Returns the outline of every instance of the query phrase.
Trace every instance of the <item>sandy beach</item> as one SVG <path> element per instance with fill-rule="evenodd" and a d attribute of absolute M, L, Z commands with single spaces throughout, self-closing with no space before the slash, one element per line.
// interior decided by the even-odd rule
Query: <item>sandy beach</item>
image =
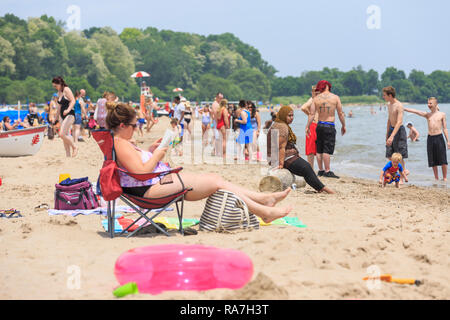
<path fill-rule="evenodd" d="M 375 172 L 372 181 L 346 177 L 337 180 L 322 178 L 324 183 L 338 192 L 334 195 L 317 194 L 309 186 L 295 190 L 279 205 L 293 205 L 290 216 L 297 217 L 308 227 L 300 228 L 289 226 L 262 226 L 256 231 L 227 234 L 201 232 L 192 236 L 144 235 L 130 238 L 120 237 L 110 239 L 101 225 L 102 216 L 96 215 L 70 217 L 66 216 L 50 216 L 46 210 L 36 211 L 35 207 L 43 203 L 54 206 L 54 190 L 60 173 L 69 173 L 73 179 L 89 176 L 90 182 L 96 182 L 103 160 L 100 149 L 92 138 L 78 144 L 80 148 L 77 158 L 66 158 L 62 141 L 57 137 L 52 141 L 45 139 L 40 152 L 33 157 L 0 158 L 0 209 L 19 209 L 23 217 L 15 219 L 0 218 L 0 299 L 115 299 L 111 291 L 119 284 L 114 275 L 114 263 L 121 253 L 136 247 L 161 244 L 200 244 L 240 250 L 252 259 L 254 267 L 253 279 L 240 290 L 219 289 L 201 292 L 191 291 L 169 291 L 158 295 L 138 294 L 122 299 L 386 299 L 450 299 L 450 189 L 435 189 L 404 185 L 400 189 L 379 187 L 377 181 L 379 172 Z M 257 190 L 261 166 L 201 165 L 186 164 L 184 170 L 192 172 L 214 172 L 233 182 Z M 363 280 L 371 266 L 376 266 L 382 274 L 389 274 L 397 278 L 413 278 L 423 280 L 423 285 L 417 286 L 384 283 L 377 289 L 370 289 Z M 168 125 L 168 118 L 162 118 L 144 138 L 135 137 L 140 146 L 147 146 L 163 134 Z M 184 218 L 200 218 L 205 201 L 185 203 Z M 68 284 L 74 265 L 81 273 L 81 288 L 73 288 Z M 176 216 L 176 212 L 166 212 L 164 216 Z"/>

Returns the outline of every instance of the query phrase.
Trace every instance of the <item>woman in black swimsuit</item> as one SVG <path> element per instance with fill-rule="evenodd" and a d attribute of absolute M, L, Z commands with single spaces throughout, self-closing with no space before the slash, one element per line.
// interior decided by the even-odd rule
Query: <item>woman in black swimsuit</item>
<path fill-rule="evenodd" d="M 52 81 L 52 85 L 58 92 L 58 96 L 57 101 L 59 118 L 60 116 L 61 120 L 61 126 L 59 134 L 63 141 L 66 152 L 66 156 L 69 157 L 71 156 L 71 148 L 72 150 L 72 157 L 76 156 L 78 150 L 72 139 L 69 135 L 69 131 L 75 121 L 75 113 L 74 111 L 75 99 L 71 90 L 64 81 L 62 77 L 55 77 Z"/>
<path fill-rule="evenodd" d="M 189 133 L 191 136 L 192 132 L 190 127 L 190 123 L 192 118 L 192 109 L 189 101 L 186 101 L 186 99 L 180 101 L 183 103 L 184 103 L 185 107 L 184 119 L 185 123 L 185 127 L 186 129 Z"/>

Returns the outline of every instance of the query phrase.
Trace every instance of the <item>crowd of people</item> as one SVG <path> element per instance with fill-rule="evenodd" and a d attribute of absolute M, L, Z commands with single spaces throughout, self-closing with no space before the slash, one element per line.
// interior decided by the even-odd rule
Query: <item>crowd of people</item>
<path fill-rule="evenodd" d="M 319 192 L 334 193 L 320 181 L 318 177 L 339 178 L 331 169 L 331 158 L 334 153 L 336 141 L 336 116 L 341 124 L 341 136 L 347 132 L 345 116 L 339 96 L 331 92 L 333 87 L 329 81 L 321 80 L 312 89 L 310 99 L 299 108 L 307 117 L 307 124 L 305 130 L 305 151 L 306 161 L 301 157 L 296 145 L 297 138 L 290 125 L 293 121 L 295 106 L 291 105 L 271 112 L 271 119 L 262 124 L 259 110 L 253 101 L 241 100 L 236 104 L 228 101 L 221 92 L 217 93 L 212 104 L 193 105 L 185 98 L 180 95 L 175 96 L 171 106 L 167 102 L 166 109 L 171 120 L 170 124 L 175 133 L 172 145 L 178 155 L 182 155 L 183 137 L 191 138 L 194 119 L 201 121 L 203 147 L 212 145 L 212 156 L 227 158 L 227 142 L 231 133 L 236 145 L 234 160 L 259 161 L 263 159 L 258 140 L 263 129 L 267 136 L 267 161 L 273 167 L 284 168 L 296 175 L 304 177 L 306 182 Z M 47 124 L 49 140 L 56 135 L 62 139 L 67 157 L 75 157 L 78 151 L 78 144 L 94 129 L 106 129 L 107 103 L 118 102 L 118 97 L 112 92 L 105 92 L 95 104 L 87 97 L 84 88 L 73 93 L 62 77 L 55 77 L 51 82 L 56 91 L 40 115 L 35 103 L 28 104 L 28 113 L 23 120 L 17 119 L 13 124 L 8 116 L 4 117 L 0 129 L 4 131 L 13 130 L 21 126 L 25 128 Z M 383 178 L 379 181 L 383 186 L 394 181 L 400 183 L 406 182 L 409 172 L 406 168 L 405 161 L 408 157 L 407 140 L 418 141 L 420 134 L 410 121 L 407 125 L 409 132 L 408 136 L 403 125 L 403 112 L 410 112 L 426 118 L 428 122 L 427 152 L 429 165 L 433 170 L 436 180 L 439 179 L 437 168 L 441 166 L 444 181 L 447 176 L 447 162 L 446 151 L 450 146 L 445 114 L 439 110 L 437 99 L 431 96 L 428 101 L 429 113 L 406 108 L 397 100 L 395 89 L 390 86 L 383 89 L 383 98 L 387 102 L 388 118 L 386 132 L 386 151 L 385 156 L 390 162 L 385 166 L 390 170 L 383 170 Z M 147 96 L 143 107 L 130 101 L 128 105 L 135 110 L 137 121 L 137 132 L 141 137 L 157 123 L 158 100 Z M 278 140 L 274 141 L 271 134 L 277 130 Z M 394 174 L 392 170 L 401 168 L 400 173 Z M 314 168 L 317 161 L 318 170 L 316 175 Z M 393 154 L 396 154 L 396 161 L 392 161 Z M 376 113 L 371 106 L 371 115 Z M 276 150 L 276 154 L 272 154 L 272 150 Z M 273 142 L 278 146 L 274 149 Z M 396 179 L 392 180 L 392 173 Z M 397 159 L 400 166 L 396 165 Z"/>

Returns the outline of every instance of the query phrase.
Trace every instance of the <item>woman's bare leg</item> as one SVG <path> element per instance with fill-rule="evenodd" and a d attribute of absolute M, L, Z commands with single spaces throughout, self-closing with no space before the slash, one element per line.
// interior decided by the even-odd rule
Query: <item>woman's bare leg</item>
<path fill-rule="evenodd" d="M 75 157 L 77 153 L 78 149 L 71 138 L 69 136 L 69 131 L 73 124 L 75 120 L 73 116 L 72 115 L 68 115 L 64 120 L 61 125 L 60 131 L 59 134 L 61 138 L 63 141 L 66 152 L 66 156 L 69 157 L 71 156 L 71 147 L 73 151 L 72 156 Z"/>
<path fill-rule="evenodd" d="M 222 136 L 222 156 L 224 160 L 226 157 L 226 151 L 227 139 L 226 130 L 225 126 L 220 129 Z"/>
<path fill-rule="evenodd" d="M 81 127 L 81 125 L 74 124 L 73 127 L 73 139 L 75 144 L 78 143 L 78 139 L 80 135 Z"/>
<path fill-rule="evenodd" d="M 202 142 L 203 146 L 206 146 L 208 142 L 208 135 L 206 130 L 207 128 L 203 123 L 202 126 Z"/>
<path fill-rule="evenodd" d="M 260 194 L 235 185 L 226 181 L 218 175 L 214 174 L 202 174 L 180 173 L 180 175 L 186 188 L 193 188 L 186 195 L 186 200 L 191 201 L 196 201 L 204 199 L 208 197 L 218 190 L 222 189 L 230 191 L 239 196 L 247 205 L 252 213 L 262 218 L 265 222 L 269 222 L 287 215 L 291 211 L 292 207 L 280 208 L 276 208 L 262 203 L 267 202 L 266 198 L 270 198 L 273 205 L 286 197 L 290 189 L 281 193 L 269 194 Z M 175 193 L 182 189 L 181 183 L 176 175 L 172 174 L 173 183 L 160 185 L 159 183 L 150 188 L 145 195 L 145 197 L 152 198 L 156 198 Z"/>

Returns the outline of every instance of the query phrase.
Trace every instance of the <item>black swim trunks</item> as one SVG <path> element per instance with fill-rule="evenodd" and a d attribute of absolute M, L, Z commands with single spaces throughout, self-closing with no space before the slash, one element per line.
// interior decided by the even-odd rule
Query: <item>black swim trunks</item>
<path fill-rule="evenodd" d="M 391 157 L 393 153 L 400 153 L 404 159 L 408 158 L 407 137 L 406 131 L 404 126 L 402 125 L 399 129 L 396 135 L 394 137 L 393 142 L 390 147 L 386 145 L 386 158 L 391 158 Z M 394 129 L 393 127 L 390 127 L 389 131 L 388 136 L 390 136 Z"/>
<path fill-rule="evenodd" d="M 432 136 L 428 135 L 427 142 L 428 165 L 430 167 L 440 166 L 443 165 L 447 165 L 447 149 L 445 141 L 443 136 L 444 135 L 441 134 Z"/>
<path fill-rule="evenodd" d="M 334 123 L 328 122 L 323 122 L 319 121 L 317 125 L 316 132 L 317 137 L 316 142 L 316 153 L 321 154 L 325 153 L 332 155 L 334 152 L 336 137 L 336 131 Z"/>

